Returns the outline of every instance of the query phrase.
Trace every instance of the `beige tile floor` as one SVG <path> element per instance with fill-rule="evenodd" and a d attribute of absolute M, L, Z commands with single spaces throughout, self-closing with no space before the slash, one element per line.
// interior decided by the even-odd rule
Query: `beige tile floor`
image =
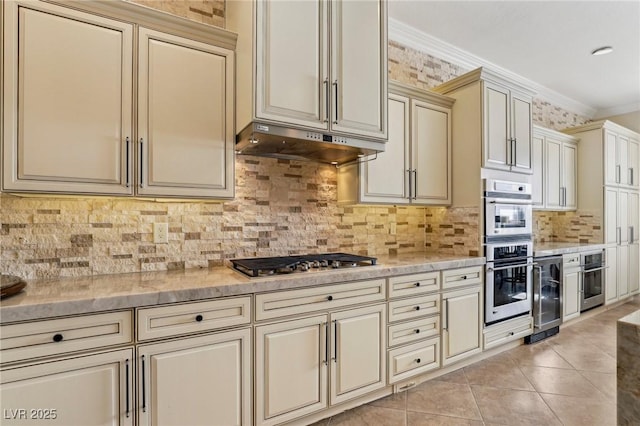
<path fill-rule="evenodd" d="M 523 345 L 427 382 L 405 392 L 396 394 L 318 422 L 315 426 L 357 426 L 366 425 L 413 426 L 436 425 L 554 425 L 603 426 L 616 424 L 616 320 L 640 308 L 640 298 L 633 301 L 567 326 L 557 335 L 532 345 Z"/>

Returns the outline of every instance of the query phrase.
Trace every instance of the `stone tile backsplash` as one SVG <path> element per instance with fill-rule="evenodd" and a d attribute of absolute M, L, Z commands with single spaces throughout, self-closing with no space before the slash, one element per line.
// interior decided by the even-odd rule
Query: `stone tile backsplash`
<path fill-rule="evenodd" d="M 604 239 L 602 223 L 603 218 L 600 212 L 580 210 L 578 211 L 534 211 L 533 230 L 536 243 L 552 242 L 554 241 L 584 243 L 602 243 Z"/>

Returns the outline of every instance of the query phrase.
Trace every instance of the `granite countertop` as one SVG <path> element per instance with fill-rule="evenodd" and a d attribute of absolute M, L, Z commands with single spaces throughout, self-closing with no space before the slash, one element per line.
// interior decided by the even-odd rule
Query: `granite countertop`
<path fill-rule="evenodd" d="M 547 243 L 534 244 L 534 257 L 538 257 L 567 254 L 595 250 L 600 250 L 605 248 L 605 244 L 566 242 L 545 242 Z"/>
<path fill-rule="evenodd" d="M 50 317 L 180 302 L 277 290 L 297 288 L 355 280 L 372 279 L 390 276 L 482 265 L 486 262 L 484 257 L 466 257 L 431 254 L 421 252 L 390 256 L 378 256 L 377 264 L 369 267 L 323 271 L 313 271 L 268 277 L 250 278 L 228 267 L 172 271 L 133 273 L 66 278 L 31 280 L 23 292 L 0 302 L 0 323 L 28 320 Z"/>

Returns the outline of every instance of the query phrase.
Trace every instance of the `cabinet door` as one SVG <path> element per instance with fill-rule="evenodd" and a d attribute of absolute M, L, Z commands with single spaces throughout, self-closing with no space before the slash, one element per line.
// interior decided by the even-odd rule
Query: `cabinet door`
<path fill-rule="evenodd" d="M 629 139 L 626 136 L 618 135 L 617 138 L 616 154 L 617 160 L 617 182 L 621 185 L 628 185 L 630 184 L 628 180 L 630 176 L 628 172 Z"/>
<path fill-rule="evenodd" d="M 630 195 L 629 191 L 620 189 L 618 192 L 618 203 L 617 210 L 618 220 L 617 224 L 618 228 L 617 230 L 618 236 L 618 243 L 623 245 L 628 243 L 630 235 L 629 220 L 629 209 L 630 211 L 629 202 Z"/>
<path fill-rule="evenodd" d="M 628 263 L 629 269 L 628 274 L 629 290 L 629 294 L 632 295 L 637 294 L 640 290 L 640 246 L 637 242 L 633 244 L 629 244 L 628 248 L 629 252 L 629 259 Z"/>
<path fill-rule="evenodd" d="M 563 204 L 565 209 L 577 209 L 577 145 L 569 143 L 562 143 L 562 161 L 561 170 L 562 170 Z"/>
<path fill-rule="evenodd" d="M 604 187 L 604 230 L 605 244 L 618 244 L 618 190 L 610 187 Z"/>
<path fill-rule="evenodd" d="M 618 300 L 628 296 L 629 292 L 629 278 L 628 274 L 629 270 L 629 245 L 621 245 L 617 247 L 617 280 Z"/>
<path fill-rule="evenodd" d="M 534 208 L 544 208 L 544 186 L 545 182 L 544 165 L 544 138 L 539 136 L 533 136 L 532 141 L 532 168 L 533 174 L 532 179 L 532 202 Z"/>
<path fill-rule="evenodd" d="M 233 109 L 233 52 L 224 49 L 147 29 L 139 28 L 138 130 L 139 182 L 138 194 L 161 196 L 233 197 L 234 156 Z"/>
<path fill-rule="evenodd" d="M 511 138 L 513 138 L 513 148 L 511 164 L 512 166 L 512 171 L 527 173 L 531 173 L 532 162 L 531 149 L 532 123 L 531 112 L 531 100 L 512 93 L 511 98 Z"/>
<path fill-rule="evenodd" d="M 563 143 L 547 138 L 545 146 L 546 193 L 546 207 L 550 209 L 559 209 L 562 205 L 561 174 L 562 160 L 561 162 L 562 144 Z"/>
<path fill-rule="evenodd" d="M 604 161 L 605 185 L 616 185 L 619 181 L 619 175 L 617 155 L 618 143 L 616 134 L 609 131 L 605 130 L 604 139 Z"/>
<path fill-rule="evenodd" d="M 328 319 L 326 315 L 255 327 L 255 391 L 256 423 L 260 425 L 272 425 L 291 420 L 327 407 Z"/>
<path fill-rule="evenodd" d="M 633 139 L 629 139 L 628 152 L 628 160 L 627 181 L 629 185 L 638 190 L 640 180 L 638 175 L 640 162 L 640 144 L 637 140 Z"/>
<path fill-rule="evenodd" d="M 451 154 L 450 131 L 450 111 L 444 108 L 440 108 L 417 100 L 412 100 L 411 107 L 412 128 L 411 147 L 412 166 L 414 170 L 413 179 L 414 201 L 418 203 L 439 204 L 448 204 L 451 200 Z"/>
<path fill-rule="evenodd" d="M 328 79 L 328 2 L 323 0 L 309 1 L 255 1 L 256 15 L 256 65 L 255 114 L 257 118 L 299 125 L 319 129 L 328 129 L 327 100 L 330 83 Z"/>
<path fill-rule="evenodd" d="M 606 263 L 608 267 L 606 270 L 605 297 L 605 305 L 618 300 L 618 263 L 617 256 L 618 258 L 617 247 L 608 247 L 605 249 Z"/>
<path fill-rule="evenodd" d="M 114 194 L 132 194 L 132 186 L 129 181 L 131 161 L 130 148 L 132 132 L 132 41 L 133 27 L 128 24 L 40 2 L 21 3 L 5 1 L 3 22 L 5 37 L 3 103 L 3 190 L 79 193 Z"/>
<path fill-rule="evenodd" d="M 442 331 L 443 365 L 449 364 L 477 353 L 481 350 L 480 342 L 481 324 L 481 306 L 482 302 L 481 287 L 473 287 L 468 289 L 445 293 L 442 296 L 443 333 Z"/>
<path fill-rule="evenodd" d="M 639 250 L 640 232 L 639 214 L 640 208 L 640 197 L 638 192 L 630 191 L 628 201 L 628 251 L 628 271 L 629 293 L 633 294 L 637 293 L 640 288 L 640 254 Z"/>
<path fill-rule="evenodd" d="M 365 162 L 360 165 L 361 169 L 362 201 L 367 202 L 408 203 L 407 183 L 409 172 L 409 99 L 395 94 L 389 94 L 389 139 L 385 146 L 385 151 L 380 153 L 374 161 Z M 350 182 L 346 184 L 354 184 Z"/>
<path fill-rule="evenodd" d="M 386 2 L 380 0 L 372 1 L 356 1 L 342 0 L 331 2 L 331 61 L 332 65 L 331 80 L 331 130 L 362 136 L 387 139 L 387 63 Z M 296 55 L 291 55 L 290 40 L 283 40 L 288 56 L 292 56 L 296 62 L 302 59 Z M 299 35 L 293 34 L 293 39 Z"/>
<path fill-rule="evenodd" d="M 134 395 L 133 386 L 133 349 L 123 349 L 117 351 L 31 364 L 24 366 L 1 370 L 0 403 L 3 414 L 2 425 L 95 425 L 132 426 L 134 417 L 133 408 Z"/>
<path fill-rule="evenodd" d="M 579 269 L 566 269 L 563 278 L 563 321 L 566 321 L 580 315 L 580 280 L 581 274 Z"/>
<path fill-rule="evenodd" d="M 385 305 L 377 305 L 368 307 L 339 312 L 331 314 L 331 378 L 330 403 L 333 405 L 384 387 L 386 383 L 386 364 L 385 353 L 386 345 L 385 341 L 386 309 Z"/>
<path fill-rule="evenodd" d="M 143 345 L 138 348 L 138 413 L 139 425 L 202 425 L 208 424 L 231 425 L 251 425 L 251 361 L 250 328 L 239 330 L 191 338 L 178 339 L 155 344 Z"/>
<path fill-rule="evenodd" d="M 487 83 L 484 83 L 485 88 L 484 93 L 484 114 L 485 128 L 483 148 L 483 166 L 489 168 L 509 170 L 511 162 L 510 129 L 509 114 L 509 91 L 505 88 Z"/>

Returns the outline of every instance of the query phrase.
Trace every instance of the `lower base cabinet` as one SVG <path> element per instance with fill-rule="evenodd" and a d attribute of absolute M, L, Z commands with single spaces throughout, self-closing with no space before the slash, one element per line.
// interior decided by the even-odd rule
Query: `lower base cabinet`
<path fill-rule="evenodd" d="M 533 333 L 533 317 L 530 315 L 525 315 L 514 318 L 486 327 L 483 332 L 484 350 L 490 349 L 530 335 Z"/>
<path fill-rule="evenodd" d="M 116 351 L 99 353 L 25 365 L 13 368 L 5 368 L 1 372 L 0 403 L 3 415 L 1 424 L 8 425 L 95 425 L 132 426 L 134 422 L 133 349 L 122 349 Z"/>
<path fill-rule="evenodd" d="M 251 425 L 251 329 L 243 329 L 138 346 L 138 404 L 137 408 L 139 425 Z"/>
<path fill-rule="evenodd" d="M 482 288 L 478 286 L 459 290 L 442 293 L 442 364 L 446 365 L 475 354 L 481 352 L 481 341 L 480 336 L 482 312 Z"/>
<path fill-rule="evenodd" d="M 386 307 L 382 304 L 259 326 L 255 330 L 255 363 L 256 425 L 271 425 L 289 421 L 382 388 L 386 385 L 385 339 Z"/>

